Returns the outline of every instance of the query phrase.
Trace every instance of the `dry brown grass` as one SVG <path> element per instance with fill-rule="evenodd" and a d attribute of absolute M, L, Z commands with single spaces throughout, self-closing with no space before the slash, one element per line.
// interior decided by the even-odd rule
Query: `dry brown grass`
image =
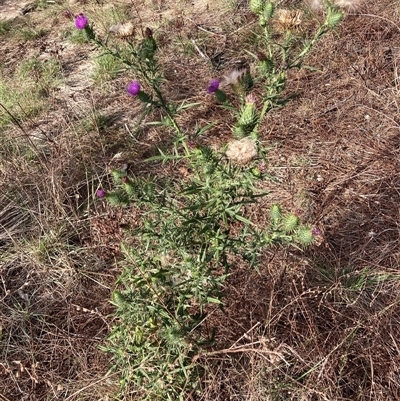
<path fill-rule="evenodd" d="M 275 249 L 263 253 L 258 273 L 238 264 L 227 285 L 225 312 L 213 310 L 206 323 L 217 330 L 219 342 L 198 359 L 207 370 L 201 393 L 192 400 L 365 400 L 384 401 L 400 399 L 400 310 L 399 306 L 400 214 L 400 123 L 399 118 L 400 6 L 393 0 L 366 3 L 346 16 L 337 33 L 327 36 L 312 53 L 307 62 L 319 70 L 294 73 L 287 90 L 300 95 L 287 106 L 270 114 L 262 127 L 262 140 L 271 147 L 267 169 L 280 182 L 264 184 L 271 195 L 252 213 L 262 226 L 270 203 L 278 201 L 324 231 L 319 245 L 304 252 Z M 128 163 L 131 173 L 158 173 L 142 162 L 165 138 L 155 129 L 143 130 L 139 139 L 129 136 L 135 120 L 134 104 L 123 91 L 130 75 L 122 75 L 104 87 L 95 86 L 90 78 L 90 45 L 72 44 L 62 36 L 69 24 L 59 15 L 62 7 L 55 5 L 46 10 L 36 9 L 17 23 L 44 27 L 47 35 L 27 42 L 14 35 L 0 38 L 0 62 L 3 76 L 11 76 L 21 59 L 34 56 L 58 58 L 63 67 L 63 83 L 48 95 L 49 113 L 22 121 L 21 126 L 10 125 L 0 133 L 0 252 L 0 400 L 106 400 L 112 397 L 118 378 L 107 374 L 110 358 L 99 350 L 112 324 L 109 296 L 119 272 L 118 244 L 124 237 L 124 229 L 135 225 L 135 210 L 113 210 L 92 199 L 97 186 L 109 186 L 108 167 Z M 242 1 L 195 2 L 193 8 L 188 2 L 126 1 L 117 2 L 129 16 L 154 29 L 171 99 L 205 102 L 200 108 L 182 117 L 180 123 L 190 127 L 213 120 L 226 121 L 226 112 L 216 108 L 214 100 L 203 95 L 208 78 L 224 74 L 214 70 L 210 61 L 223 51 L 227 70 L 232 61 L 246 56 L 245 48 L 253 46 L 250 38 L 254 20 Z M 85 10 L 102 25 L 111 6 L 93 1 L 68 2 L 74 14 Z M 203 142 L 214 145 L 225 143 L 231 135 L 229 125 L 221 122 L 209 132 Z M 285 6 L 294 7 L 299 1 L 283 1 Z M 3 13 L 8 3 L 0 6 Z"/>

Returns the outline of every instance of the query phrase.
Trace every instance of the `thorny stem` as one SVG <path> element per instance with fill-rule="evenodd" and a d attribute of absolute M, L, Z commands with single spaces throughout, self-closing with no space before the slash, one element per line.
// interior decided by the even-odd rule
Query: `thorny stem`
<path fill-rule="evenodd" d="M 306 44 L 303 50 L 297 56 L 289 65 L 288 68 L 292 68 L 299 67 L 301 64 L 302 58 L 310 52 L 310 51 L 319 39 L 324 35 L 329 32 L 329 28 L 324 24 L 322 25 L 321 25 L 314 37 L 308 44 Z"/>

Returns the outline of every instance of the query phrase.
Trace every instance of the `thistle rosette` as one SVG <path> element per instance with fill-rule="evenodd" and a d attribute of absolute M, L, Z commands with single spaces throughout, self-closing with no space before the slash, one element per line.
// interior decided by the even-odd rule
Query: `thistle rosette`
<path fill-rule="evenodd" d="M 292 233 L 299 225 L 300 221 L 299 217 L 292 213 L 287 215 L 283 216 L 282 221 L 282 230 L 287 234 Z"/>
<path fill-rule="evenodd" d="M 270 216 L 273 230 L 278 230 L 281 224 L 282 218 L 282 211 L 280 205 L 276 204 L 275 204 L 271 207 L 270 212 Z"/>

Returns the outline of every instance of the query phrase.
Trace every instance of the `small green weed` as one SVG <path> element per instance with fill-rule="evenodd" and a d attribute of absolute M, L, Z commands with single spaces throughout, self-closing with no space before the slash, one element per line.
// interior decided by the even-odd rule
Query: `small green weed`
<path fill-rule="evenodd" d="M 102 54 L 94 59 L 94 65 L 93 80 L 97 83 L 103 83 L 107 81 L 111 80 L 117 77 L 122 71 L 126 70 L 126 67 L 117 59 L 111 55 L 107 54 Z"/>
<path fill-rule="evenodd" d="M 17 78 L 20 80 L 25 82 L 30 81 L 38 92 L 47 95 L 51 89 L 55 87 L 61 81 L 61 64 L 55 59 L 50 59 L 43 62 L 35 58 L 34 58 L 23 61 L 17 70 Z"/>
<path fill-rule="evenodd" d="M 0 126 L 6 125 L 13 121 L 20 122 L 35 116 L 43 110 L 46 106 L 46 98 L 52 88 L 56 86 L 61 76 L 61 68 L 58 61 L 52 59 L 42 62 L 34 58 L 22 61 L 12 79 L 0 78 Z"/>
<path fill-rule="evenodd" d="M 31 28 L 21 28 L 23 29 L 19 30 L 17 34 L 20 39 L 24 41 L 32 41 L 40 38 L 45 36 L 47 33 L 45 29 L 41 28 L 37 29 Z"/>
<path fill-rule="evenodd" d="M 0 35 L 6 35 L 12 28 L 12 22 L 10 21 L 0 21 Z"/>
<path fill-rule="evenodd" d="M 50 0 L 51 1 L 45 0 L 35 0 L 35 4 L 42 9 L 45 9 L 52 5 L 57 4 L 61 4 L 63 3 L 59 1 L 61 0 L 54 1 Z"/>
<path fill-rule="evenodd" d="M 327 297 L 331 297 L 337 300 L 342 300 L 349 304 L 354 304 L 360 301 L 371 298 L 372 293 L 379 291 L 380 287 L 387 287 L 396 283 L 400 278 L 399 274 L 377 271 L 372 268 L 368 267 L 361 269 L 356 269 L 350 266 L 337 268 L 319 265 L 318 270 L 325 284 L 328 285 Z"/>
<path fill-rule="evenodd" d="M 95 131 L 99 132 L 104 131 L 109 124 L 109 120 L 107 116 L 100 113 L 96 111 L 92 112 L 89 116 L 82 120 L 82 124 L 85 131 L 88 132 Z"/>
<path fill-rule="evenodd" d="M 20 122 L 28 118 L 36 116 L 43 108 L 39 94 L 36 92 L 32 92 L 25 88 L 13 88 L 9 81 L 0 81 L 0 126 L 4 126 L 13 121 Z"/>

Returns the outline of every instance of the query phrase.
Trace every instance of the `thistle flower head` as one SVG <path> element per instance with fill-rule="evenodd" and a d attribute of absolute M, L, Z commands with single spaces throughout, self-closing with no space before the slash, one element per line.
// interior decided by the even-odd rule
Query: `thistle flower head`
<path fill-rule="evenodd" d="M 277 17 L 274 22 L 278 29 L 280 29 L 284 30 L 284 31 L 293 29 L 297 27 L 301 24 L 302 20 L 303 11 L 301 10 L 300 10 L 279 9 L 277 12 Z"/>
<path fill-rule="evenodd" d="M 360 0 L 335 0 L 334 3 L 339 7 L 349 9 L 353 9 L 357 7 L 361 2 Z"/>
<path fill-rule="evenodd" d="M 245 99 L 247 105 L 248 104 L 253 104 L 253 105 L 255 104 L 257 99 L 256 100 L 256 96 L 252 93 L 251 93 L 247 95 Z"/>
<path fill-rule="evenodd" d="M 216 92 L 218 90 L 220 82 L 218 79 L 212 79 L 209 83 L 207 87 L 207 92 L 211 94 Z"/>
<path fill-rule="evenodd" d="M 252 160 L 258 154 L 257 147 L 254 141 L 248 137 L 245 137 L 239 140 L 235 140 L 229 143 L 227 148 L 226 155 L 228 159 L 237 164 L 245 164 Z"/>
<path fill-rule="evenodd" d="M 105 190 L 102 189 L 98 189 L 96 193 L 97 197 L 102 198 L 104 198 L 107 194 Z"/>
<path fill-rule="evenodd" d="M 230 85 L 234 85 L 241 81 L 244 76 L 245 76 L 247 72 L 247 68 L 235 68 L 233 69 L 223 76 L 221 83 L 221 87 L 226 87 Z"/>
<path fill-rule="evenodd" d="M 311 229 L 311 233 L 314 237 L 319 236 L 321 235 L 321 231 L 318 227 L 314 227 Z"/>
<path fill-rule="evenodd" d="M 131 21 L 128 21 L 128 22 L 121 24 L 112 25 L 108 31 L 112 33 L 116 36 L 123 39 L 128 38 L 134 35 L 135 31 L 135 27 Z"/>
<path fill-rule="evenodd" d="M 88 20 L 84 13 L 80 13 L 74 17 L 74 21 L 75 27 L 79 30 L 83 30 L 88 24 Z"/>
<path fill-rule="evenodd" d="M 141 86 L 139 82 L 137 81 L 132 81 L 127 87 L 127 92 L 132 96 L 137 96 L 141 89 Z"/>
<path fill-rule="evenodd" d="M 355 9 L 361 4 L 362 0 L 333 0 L 333 4 L 341 8 L 353 10 Z M 324 1 L 322 0 L 307 0 L 307 1 L 312 9 L 317 10 L 324 8 Z"/>

